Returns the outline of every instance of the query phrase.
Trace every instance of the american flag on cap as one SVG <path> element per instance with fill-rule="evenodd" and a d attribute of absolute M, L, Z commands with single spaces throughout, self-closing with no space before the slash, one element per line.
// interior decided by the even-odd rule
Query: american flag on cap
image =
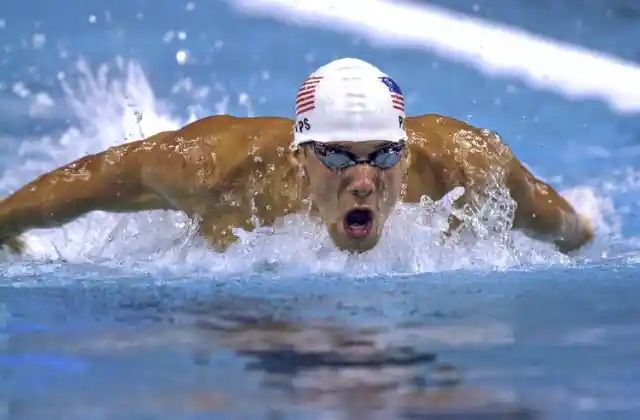
<path fill-rule="evenodd" d="M 399 86 L 392 78 L 387 76 L 383 77 L 380 77 L 380 79 L 388 88 L 390 92 L 394 110 L 395 109 L 403 112 L 405 111 L 404 102 L 404 98 L 401 90 Z"/>
<path fill-rule="evenodd" d="M 315 101 L 317 85 L 319 84 L 323 77 L 315 76 L 311 76 L 304 81 L 298 92 L 296 99 L 296 115 L 298 115 L 315 109 Z"/>

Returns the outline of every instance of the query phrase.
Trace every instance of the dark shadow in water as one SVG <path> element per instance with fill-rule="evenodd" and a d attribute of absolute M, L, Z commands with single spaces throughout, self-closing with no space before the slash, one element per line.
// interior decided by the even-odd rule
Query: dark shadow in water
<path fill-rule="evenodd" d="M 321 412 L 329 410 L 340 413 L 339 418 L 360 419 L 539 419 L 539 412 L 522 404 L 515 398 L 508 398 L 496 392 L 466 385 L 462 374 L 456 367 L 446 363 L 438 363 L 436 354 L 410 345 L 393 343 L 404 334 L 401 327 L 392 331 L 374 328 L 349 328 L 335 324 L 292 323 L 265 321 L 258 318 L 250 320 L 243 316 L 242 322 L 218 318 L 197 319 L 193 325 L 204 334 L 213 334 L 216 342 L 233 349 L 247 360 L 245 367 L 247 371 L 262 373 L 262 387 L 279 391 L 289 406 L 301 406 Z M 205 352 L 199 352 L 195 358 L 196 363 L 205 364 L 209 361 Z M 407 331 L 414 335 L 418 329 L 414 326 Z"/>
<path fill-rule="evenodd" d="M 490 389 L 468 382 L 459 368 L 445 361 L 420 339 L 439 341 L 487 333 L 461 324 L 446 326 L 429 319 L 398 319 L 385 325 L 363 326 L 352 319 L 360 313 L 368 314 L 372 302 L 358 301 L 337 308 L 329 295 L 311 296 L 265 293 L 265 299 L 246 293 L 198 293 L 178 296 L 165 288 L 57 291 L 38 296 L 29 292 L 29 304 L 49 308 L 46 315 L 56 314 L 68 330 L 20 332 L 19 324 L 9 338 L 8 354 L 13 357 L 37 354 L 76 361 L 75 372 L 51 369 L 37 374 L 38 382 L 57 384 L 38 394 L 19 385 L 5 405 L 11 420 L 48 418 L 83 419 L 105 416 L 122 420 L 145 417 L 178 419 L 213 418 L 299 419 L 332 418 L 361 420 L 368 419 L 537 419 L 541 413 L 523 402 L 517 392 Z M 14 374 L 30 376 L 34 366 L 12 366 Z M 313 307 L 314 302 L 328 303 L 334 310 L 323 312 Z M 81 324 L 68 323 L 74 319 L 82 320 Z"/>

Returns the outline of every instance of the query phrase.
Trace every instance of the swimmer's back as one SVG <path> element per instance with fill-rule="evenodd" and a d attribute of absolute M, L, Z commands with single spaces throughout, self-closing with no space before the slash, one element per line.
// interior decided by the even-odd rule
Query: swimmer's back
<path fill-rule="evenodd" d="M 237 117 L 226 115 L 215 115 L 195 121 L 178 130 L 151 137 L 142 146 L 152 153 L 146 153 L 143 165 L 143 181 L 167 195 L 173 195 L 179 191 L 193 193 L 198 190 L 224 186 L 228 182 L 232 182 L 242 176 L 247 176 L 249 171 L 255 170 L 261 163 L 281 166 L 286 164 L 285 157 L 292 135 L 292 120 L 275 117 Z M 190 182 L 190 186 L 183 184 L 186 179 Z"/>

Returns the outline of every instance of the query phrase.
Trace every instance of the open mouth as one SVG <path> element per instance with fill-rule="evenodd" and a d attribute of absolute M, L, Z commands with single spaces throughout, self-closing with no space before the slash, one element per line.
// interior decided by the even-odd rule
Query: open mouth
<path fill-rule="evenodd" d="M 345 230 L 353 237 L 358 238 L 362 238 L 368 235 L 371 231 L 373 223 L 373 213 L 370 209 L 364 208 L 358 208 L 350 211 L 346 214 L 344 220 Z"/>

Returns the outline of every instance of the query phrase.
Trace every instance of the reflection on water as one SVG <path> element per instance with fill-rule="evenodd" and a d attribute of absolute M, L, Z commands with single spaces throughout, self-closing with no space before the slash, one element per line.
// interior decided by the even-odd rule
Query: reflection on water
<path fill-rule="evenodd" d="M 518 405 L 516 400 L 502 394 L 465 385 L 464 377 L 455 366 L 438 362 L 437 354 L 408 345 L 395 343 L 388 331 L 371 328 L 365 329 L 346 328 L 335 325 L 315 325 L 266 322 L 257 319 L 233 325 L 223 325 L 215 320 L 200 321 L 197 326 L 204 331 L 218 333 L 225 346 L 236 350 L 239 355 L 247 356 L 246 370 L 262 372 L 261 386 L 280 391 L 283 398 L 291 405 L 305 405 L 321 412 L 332 412 L 339 418 L 359 419 L 366 418 L 434 418 L 458 416 L 462 418 L 510 418 L 525 419 L 534 418 L 535 411 Z M 404 331 L 396 330 L 392 335 L 400 338 Z M 410 333 L 420 332 L 415 326 Z M 429 326 L 424 328 L 428 336 Z"/>
<path fill-rule="evenodd" d="M 57 354 L 58 370 L 66 370 L 71 382 L 87 380 L 102 369 L 90 366 L 97 363 L 115 364 L 121 359 L 132 357 L 141 359 L 176 348 L 191 361 L 176 371 L 167 360 L 165 366 L 157 364 L 155 370 L 171 369 L 165 383 L 139 381 L 135 367 L 123 370 L 116 368 L 100 378 L 94 388 L 103 390 L 99 396 L 78 388 L 72 392 L 50 389 L 40 395 L 26 396 L 8 401 L 8 414 L 10 419 L 45 418 L 55 414 L 62 418 L 133 418 L 142 414 L 186 418 L 204 413 L 230 413 L 258 418 L 324 418 L 371 419 L 492 418 L 529 419 L 535 417 L 535 411 L 520 405 L 515 396 L 467 385 L 462 372 L 450 364 L 438 361 L 437 354 L 390 340 L 389 331 L 347 328 L 336 325 L 304 325 L 258 319 L 233 320 L 209 317 L 197 320 L 193 325 L 149 331 L 139 330 L 102 332 L 100 337 L 81 335 L 53 338 L 40 334 L 32 334 L 14 345 L 30 347 L 31 353 L 38 344 L 39 353 Z M 240 359 L 244 371 L 229 372 L 217 358 L 229 349 Z M 43 368 L 46 357 L 32 357 L 31 362 Z M 236 393 L 226 388 L 225 383 L 243 388 Z M 27 361 L 26 357 L 18 358 L 14 347 L 13 363 Z M 393 331 L 393 337 L 402 337 L 402 331 Z M 245 389 L 256 385 L 252 394 Z M 49 356 L 50 369 L 54 358 Z M 420 330 L 414 326 L 412 334 Z"/>
<path fill-rule="evenodd" d="M 144 327 L 99 327 L 90 332 L 85 329 L 58 334 L 34 332 L 13 335 L 3 365 L 16 374 L 31 377 L 32 381 L 13 378 L 15 386 L 23 388 L 5 403 L 7 416 L 12 419 L 49 418 L 55 416 L 66 419 L 117 418 L 191 418 L 207 413 L 226 418 L 246 418 L 429 419 L 434 418 L 497 419 L 527 419 L 536 417 L 535 411 L 520 403 L 515 396 L 466 384 L 464 373 L 427 349 L 406 344 L 420 336 L 429 340 L 460 340 L 461 329 L 414 325 L 395 328 L 350 327 L 330 322 L 310 323 L 276 320 L 270 315 L 251 317 L 239 306 L 247 300 L 225 301 L 236 308 L 218 308 L 225 316 L 206 314 L 203 307 L 167 312 L 158 307 L 139 306 L 140 320 L 155 320 Z M 131 307 L 127 305 L 126 320 L 132 321 Z M 470 337 L 484 334 L 469 328 Z"/>
<path fill-rule="evenodd" d="M 264 277 L 155 284 L 124 282 L 67 285 L 56 287 L 0 287 L 0 297 L 4 298 L 6 325 L 0 331 L 0 418 L 21 419 L 236 419 L 464 419 L 601 418 L 613 413 L 633 420 L 639 408 L 636 395 L 639 383 L 637 309 L 640 293 L 634 269 L 620 270 L 579 282 L 566 275 L 546 280 L 534 272 L 474 274 L 472 279 L 464 272 L 406 278 L 309 278 L 289 280 Z"/>

